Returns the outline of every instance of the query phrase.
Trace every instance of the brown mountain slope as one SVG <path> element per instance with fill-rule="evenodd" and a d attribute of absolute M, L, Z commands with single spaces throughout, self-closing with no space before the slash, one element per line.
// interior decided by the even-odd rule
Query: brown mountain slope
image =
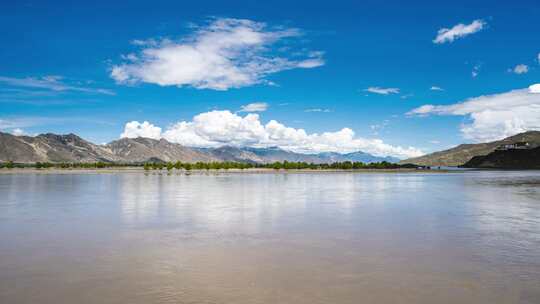
<path fill-rule="evenodd" d="M 10 134 L 0 132 L 0 161 L 3 162 L 9 161 L 28 162 L 33 162 L 42 161 L 46 159 L 46 155 L 40 155 L 25 139 L 28 137 L 18 136 L 14 136 Z"/>
<path fill-rule="evenodd" d="M 86 162 L 109 161 L 115 161 L 119 159 L 104 148 L 84 140 L 74 134 L 62 135 L 58 135 L 49 133 L 45 134 L 41 134 L 35 137 L 25 136 L 16 136 L 9 134 L 0 132 L 0 161 L 11 161 L 27 163 L 30 162 Z"/>
<path fill-rule="evenodd" d="M 194 162 L 201 161 L 205 162 L 214 161 L 219 161 L 220 159 L 210 154 L 169 142 L 163 139 L 157 140 L 146 138 L 139 138 L 131 139 L 125 138 L 114 141 L 106 145 L 97 145 L 87 141 L 73 134 L 59 135 L 49 133 L 36 136 L 17 136 L 0 132 L 0 162 L 12 161 L 22 163 L 45 162 L 96 162 L 100 161 L 107 162 L 142 162 L 151 160 Z"/>
<path fill-rule="evenodd" d="M 513 143 L 523 141 L 529 142 L 532 146 L 540 146 L 540 131 L 528 131 L 497 141 L 487 143 L 473 144 L 463 144 L 450 149 L 429 154 L 420 157 L 407 159 L 400 161 L 401 164 L 408 163 L 413 163 L 418 165 L 431 166 L 456 166 L 463 165 L 472 158 L 476 156 L 486 155 L 492 152 L 500 145 Z"/>
<path fill-rule="evenodd" d="M 207 152 L 213 156 L 224 161 L 240 162 L 253 163 L 264 163 L 268 161 L 264 158 L 259 156 L 251 151 L 235 147 L 228 146 L 224 146 L 218 148 L 206 149 Z"/>
<path fill-rule="evenodd" d="M 187 147 L 177 144 L 171 143 L 164 139 L 158 140 L 138 137 L 140 138 L 124 138 L 112 142 L 106 145 L 107 150 L 108 149 L 115 155 L 125 162 L 142 162 L 147 161 L 150 159 L 154 160 L 192 162 L 203 161 L 201 162 L 219 161 L 220 159 L 209 154 Z"/>
<path fill-rule="evenodd" d="M 536 147 L 538 148 L 521 150 L 517 149 L 507 150 L 498 150 L 483 156 L 476 156 L 463 165 L 463 167 L 470 168 L 482 168 L 505 169 L 540 169 L 540 147 Z"/>
<path fill-rule="evenodd" d="M 286 161 L 321 163 L 328 163 L 340 161 L 360 161 L 364 162 L 383 161 L 394 161 L 390 158 L 377 157 L 360 151 L 346 154 L 332 153 L 305 154 L 286 151 L 276 147 L 264 148 L 235 147 L 225 146 L 217 148 L 192 148 L 169 142 L 164 139 L 158 140 L 146 138 L 125 138 L 113 141 L 105 145 L 97 145 L 87 141 L 73 134 L 59 135 L 49 133 L 36 136 L 16 136 L 0 132 L 0 162 L 13 161 L 19 163 L 50 162 L 109 162 L 138 163 L 150 161 L 173 161 L 192 162 L 231 161 L 257 163 L 266 163 L 278 161 Z"/>

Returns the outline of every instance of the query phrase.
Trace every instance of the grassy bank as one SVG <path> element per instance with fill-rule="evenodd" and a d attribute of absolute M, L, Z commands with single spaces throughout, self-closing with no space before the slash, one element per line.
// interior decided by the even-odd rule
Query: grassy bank
<path fill-rule="evenodd" d="M 263 164 L 232 162 L 198 162 L 194 163 L 174 162 L 130 163 L 132 164 L 120 163 L 107 163 L 103 162 L 87 163 L 16 163 L 10 162 L 4 163 L 0 163 L 0 172 L 116 172 L 135 172 L 179 174 L 183 174 L 215 172 L 249 172 L 253 173 L 284 172 L 354 172 L 358 171 L 369 172 L 402 172 L 424 170 L 430 168 L 419 168 L 414 165 L 401 165 L 385 162 L 376 163 L 346 162 L 339 162 L 328 164 L 317 164 L 301 162 L 288 162 L 286 161 Z"/>

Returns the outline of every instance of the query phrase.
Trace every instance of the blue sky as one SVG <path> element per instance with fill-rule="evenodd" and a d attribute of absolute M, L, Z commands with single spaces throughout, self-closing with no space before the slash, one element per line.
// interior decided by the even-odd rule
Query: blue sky
<path fill-rule="evenodd" d="M 497 139 L 523 130 L 540 129 L 539 95 L 528 87 L 540 81 L 540 3 L 533 1 L 455 1 L 445 4 L 420 2 L 404 5 L 396 1 L 305 2 L 275 1 L 265 3 L 202 1 L 180 3 L 159 1 L 123 3 L 94 1 L 90 3 L 16 1 L 0 4 L 1 47 L 0 52 L 0 130 L 33 135 L 44 132 L 75 133 L 100 144 L 124 136 L 150 135 L 189 145 L 210 146 L 228 144 L 261 146 L 276 145 L 303 152 L 365 150 L 377 154 L 405 157 L 446 148 L 461 143 Z M 254 103 L 254 112 L 238 112 L 242 107 Z M 128 129 L 124 126 L 132 120 L 141 123 Z M 274 119 L 278 125 L 268 125 Z"/>

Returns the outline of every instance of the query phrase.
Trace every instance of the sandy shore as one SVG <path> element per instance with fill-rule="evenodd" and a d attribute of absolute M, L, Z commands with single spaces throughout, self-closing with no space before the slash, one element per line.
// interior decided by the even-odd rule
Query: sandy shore
<path fill-rule="evenodd" d="M 278 170 L 265 168 L 235 169 L 205 170 L 178 170 L 174 169 L 170 171 L 164 170 L 145 170 L 141 167 L 126 167 L 124 168 L 104 168 L 96 169 L 78 168 L 70 169 L 50 168 L 46 169 L 26 168 L 0 169 L 0 174 L 119 174 L 123 174 L 176 175 L 205 175 L 228 174 L 319 174 L 342 173 L 437 173 L 458 172 L 460 171 L 442 170 L 397 169 L 366 169 L 344 170 L 334 169 L 322 170 L 298 169 L 285 170 L 283 169 Z"/>

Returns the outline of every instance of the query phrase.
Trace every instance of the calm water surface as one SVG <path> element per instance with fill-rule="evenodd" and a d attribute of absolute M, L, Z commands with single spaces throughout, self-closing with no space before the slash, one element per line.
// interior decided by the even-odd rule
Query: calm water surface
<path fill-rule="evenodd" d="M 540 303 L 540 171 L 522 172 L 486 172 L 383 174 L 324 173 L 320 174 L 275 174 L 171 175 L 145 175 L 141 173 L 98 174 L 0 174 L 0 303 L 267 303 Z"/>

